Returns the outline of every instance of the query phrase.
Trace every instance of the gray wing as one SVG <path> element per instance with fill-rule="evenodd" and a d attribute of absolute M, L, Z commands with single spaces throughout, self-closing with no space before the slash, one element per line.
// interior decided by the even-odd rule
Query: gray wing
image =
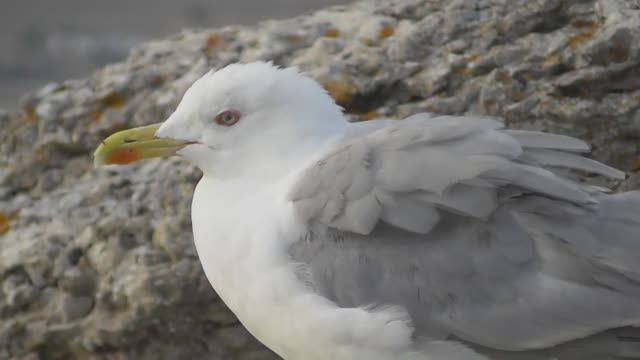
<path fill-rule="evenodd" d="M 547 348 L 599 333 L 600 342 L 617 341 L 620 337 L 606 330 L 640 324 L 640 204 L 639 193 L 605 195 L 597 188 L 576 183 L 554 173 L 556 168 L 566 168 L 621 179 L 624 173 L 579 155 L 590 148 L 582 141 L 560 135 L 503 129 L 501 123 L 491 119 L 420 114 L 401 121 L 358 125 L 357 136 L 349 137 L 301 173 L 289 196 L 298 214 L 309 222 L 310 234 L 290 248 L 292 259 L 306 265 L 311 274 L 309 280 L 317 291 L 342 306 L 403 305 L 410 313 L 418 335 L 435 339 L 456 338 L 482 348 L 512 351 Z M 632 351 L 621 345 L 615 352 L 638 351 L 637 344 Z"/>

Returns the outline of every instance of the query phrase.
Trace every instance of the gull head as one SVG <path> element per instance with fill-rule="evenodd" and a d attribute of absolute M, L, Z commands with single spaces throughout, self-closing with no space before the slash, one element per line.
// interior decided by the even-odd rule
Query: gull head
<path fill-rule="evenodd" d="M 199 78 L 185 93 L 180 103 L 170 117 L 162 123 L 121 131 L 107 138 L 98 148 L 94 156 L 96 165 L 115 164 L 124 164 L 143 159 L 178 154 L 202 169 L 204 173 L 219 176 L 240 176 L 258 171 L 262 173 L 278 172 L 301 156 L 317 147 L 342 130 L 346 124 L 341 109 L 318 83 L 302 74 L 295 68 L 280 68 L 264 61 L 245 64 L 233 64 L 216 71 L 212 71 Z"/>

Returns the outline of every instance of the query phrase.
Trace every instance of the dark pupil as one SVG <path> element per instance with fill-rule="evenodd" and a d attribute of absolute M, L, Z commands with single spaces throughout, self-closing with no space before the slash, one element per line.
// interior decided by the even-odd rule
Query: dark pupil
<path fill-rule="evenodd" d="M 223 122 L 227 122 L 225 123 L 231 122 L 233 121 L 235 117 L 234 116 L 232 113 L 227 113 L 223 115 Z"/>

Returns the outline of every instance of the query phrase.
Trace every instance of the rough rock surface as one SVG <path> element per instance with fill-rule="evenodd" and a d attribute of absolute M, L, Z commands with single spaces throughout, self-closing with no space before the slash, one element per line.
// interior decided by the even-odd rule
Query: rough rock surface
<path fill-rule="evenodd" d="M 593 143 L 595 157 L 631 172 L 636 165 L 640 130 L 640 2 L 613 0 L 441 0 L 401 0 L 380 2 L 363 2 L 332 8 L 290 20 L 265 22 L 255 27 L 232 27 L 184 32 L 169 39 L 149 43 L 133 50 L 128 60 L 103 68 L 87 78 L 51 84 L 25 97 L 21 114 L 0 113 L 0 359 L 271 359 L 276 357 L 251 338 L 210 288 L 202 272 L 191 240 L 189 208 L 192 189 L 200 173 L 180 160 L 155 161 L 114 169 L 92 169 L 91 152 L 103 137 L 119 129 L 160 121 L 168 116 L 190 83 L 209 69 L 237 61 L 270 60 L 282 65 L 297 65 L 321 82 L 355 120 L 380 116 L 405 116 L 418 111 L 502 115 L 511 127 L 540 129 L 575 135 Z M 640 181 L 634 177 L 623 187 L 636 189 Z"/>

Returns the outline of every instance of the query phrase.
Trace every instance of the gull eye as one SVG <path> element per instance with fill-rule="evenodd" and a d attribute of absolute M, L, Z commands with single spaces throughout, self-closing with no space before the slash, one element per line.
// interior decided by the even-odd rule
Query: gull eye
<path fill-rule="evenodd" d="M 233 125 L 238 122 L 241 116 L 240 112 L 239 112 L 235 110 L 225 110 L 216 115 L 215 119 L 214 119 L 217 124 L 223 126 L 228 127 Z"/>

